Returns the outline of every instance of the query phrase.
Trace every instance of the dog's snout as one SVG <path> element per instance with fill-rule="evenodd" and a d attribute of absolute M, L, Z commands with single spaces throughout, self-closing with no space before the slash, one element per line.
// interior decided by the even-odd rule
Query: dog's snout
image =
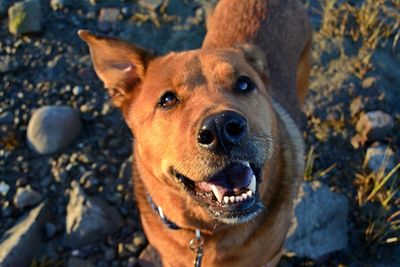
<path fill-rule="evenodd" d="M 232 111 L 225 111 L 220 113 L 214 114 L 206 118 L 203 122 L 198 133 L 197 141 L 199 145 L 203 148 L 213 151 L 215 151 L 221 148 L 225 150 L 239 145 L 242 140 L 246 137 L 247 133 L 247 119 L 239 113 Z"/>

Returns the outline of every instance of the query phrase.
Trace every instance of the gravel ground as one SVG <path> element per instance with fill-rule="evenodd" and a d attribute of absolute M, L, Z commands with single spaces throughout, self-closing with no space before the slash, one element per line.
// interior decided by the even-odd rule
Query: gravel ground
<path fill-rule="evenodd" d="M 41 29 L 36 33 L 15 36 L 9 33 L 7 9 L 16 1 L 4 0 L 0 5 L 0 238 L 38 203 L 48 200 L 51 218 L 44 226 L 45 243 L 35 256 L 34 266 L 79 266 L 85 264 L 100 266 L 136 266 L 137 257 L 147 242 L 141 228 L 131 189 L 130 162 L 132 137 L 119 112 L 111 106 L 106 93 L 93 71 L 87 47 L 77 36 L 78 29 L 87 29 L 95 33 L 119 37 L 146 47 L 158 53 L 191 49 L 199 47 L 205 34 L 204 19 L 210 1 L 202 0 L 191 1 L 173 0 L 154 9 L 137 2 L 159 2 L 155 1 L 46 1 L 41 1 Z M 316 155 L 312 173 L 334 166 L 329 172 L 313 177 L 329 185 L 332 190 L 343 194 L 350 201 L 348 247 L 315 260 L 285 256 L 281 266 L 337 266 L 341 264 L 352 266 L 396 266 L 400 261 L 399 239 L 395 242 L 369 242 L 365 234 L 369 224 L 382 209 L 374 201 L 361 207 L 356 199 L 359 189 L 355 184 L 356 174 L 366 172 L 363 166 L 366 150 L 373 143 L 368 141 L 356 150 L 350 140 L 356 133 L 355 125 L 360 115 L 369 111 L 380 110 L 390 115 L 395 124 L 379 141 L 391 147 L 395 164 L 399 162 L 400 140 L 398 133 L 400 129 L 400 47 L 393 47 L 389 41 L 377 47 L 372 58 L 372 67 L 364 77 L 356 77 L 347 68 L 360 47 L 359 43 L 350 41 L 346 38 L 327 38 L 316 32 L 314 46 L 314 65 L 309 93 L 304 111 L 304 135 L 309 149 L 314 146 Z M 28 124 L 34 111 L 45 105 L 71 107 L 80 113 L 82 128 L 77 138 L 58 152 L 46 155 L 37 154 L 27 142 Z M 67 209 L 73 194 L 82 190 L 83 198 L 115 209 L 123 222 L 121 227 L 113 234 L 106 234 L 101 240 L 77 247 L 66 242 Z M 315 31 L 319 30 L 322 21 L 317 4 L 309 9 Z M 390 215 L 400 210 L 399 191 L 391 198 Z M 385 236 L 381 241 L 400 236 L 398 229 Z M 113 17 L 116 8 L 118 15 Z"/>

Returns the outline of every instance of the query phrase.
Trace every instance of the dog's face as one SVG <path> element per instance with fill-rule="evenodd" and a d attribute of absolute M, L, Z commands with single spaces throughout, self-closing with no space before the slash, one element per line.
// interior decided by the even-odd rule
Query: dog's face
<path fill-rule="evenodd" d="M 215 219 L 228 223 L 241 223 L 251 219 L 263 209 L 257 190 L 262 178 L 265 163 L 273 156 L 276 122 L 268 93 L 266 71 L 266 63 L 261 53 L 255 47 L 245 47 L 206 51 L 200 50 L 169 54 L 161 57 L 155 57 L 139 48 L 111 38 L 99 37 L 81 31 L 80 35 L 89 45 L 96 72 L 109 90 L 115 105 L 121 109 L 127 122 L 135 137 L 135 162 L 152 173 L 152 178 L 146 178 L 144 182 L 148 187 L 159 187 L 167 185 L 198 203 Z"/>

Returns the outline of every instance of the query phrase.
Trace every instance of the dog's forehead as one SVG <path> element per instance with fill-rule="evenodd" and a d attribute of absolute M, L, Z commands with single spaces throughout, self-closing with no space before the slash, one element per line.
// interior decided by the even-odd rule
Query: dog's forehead
<path fill-rule="evenodd" d="M 194 89 L 198 87 L 205 86 L 216 83 L 230 83 L 243 66 L 243 63 L 239 54 L 229 50 L 227 51 L 200 51 L 196 50 L 192 51 L 179 53 L 173 53 L 158 59 L 149 69 L 148 78 L 152 80 L 156 80 L 160 83 L 166 83 L 173 87 L 179 87 L 183 86 L 188 89 Z"/>

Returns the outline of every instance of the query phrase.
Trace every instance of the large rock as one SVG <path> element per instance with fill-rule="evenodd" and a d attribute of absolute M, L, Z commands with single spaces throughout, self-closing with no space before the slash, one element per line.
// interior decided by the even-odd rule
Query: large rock
<path fill-rule="evenodd" d="M 12 228 L 5 233 L 0 241 L 0 266 L 5 267 L 26 266 L 30 266 L 32 260 L 35 255 L 40 249 L 42 245 L 42 230 L 43 226 L 50 216 L 49 207 L 46 203 L 42 203 L 23 218 Z"/>
<path fill-rule="evenodd" d="M 29 122 L 27 133 L 28 143 L 33 150 L 41 154 L 48 154 L 56 152 L 69 145 L 80 133 L 82 126 L 80 117 L 78 112 L 67 106 L 45 106 L 38 109 L 33 115 Z"/>
<path fill-rule="evenodd" d="M 66 229 L 65 244 L 70 247 L 75 248 L 101 240 L 118 229 L 122 224 L 122 219 L 117 210 L 108 204 L 103 200 L 99 198 L 87 196 L 77 182 L 73 181 L 71 185 L 70 199 L 67 208 Z"/>
<path fill-rule="evenodd" d="M 41 18 L 42 18 L 40 2 L 39 0 L 25 0 L 27 1 L 20 2 L 15 4 L 8 9 L 9 23 L 9 32 L 15 35 L 19 35 L 27 33 L 40 32 L 41 30 Z"/>
<path fill-rule="evenodd" d="M 348 201 L 343 195 L 331 191 L 328 186 L 316 181 L 311 183 L 304 182 L 301 187 L 299 194 L 295 204 L 295 220 L 289 232 L 288 238 L 286 241 L 285 246 L 288 251 L 302 257 L 317 259 L 329 253 L 340 250 L 345 249 L 347 245 L 348 239 L 347 233 L 348 229 L 347 218 L 349 206 Z"/>

